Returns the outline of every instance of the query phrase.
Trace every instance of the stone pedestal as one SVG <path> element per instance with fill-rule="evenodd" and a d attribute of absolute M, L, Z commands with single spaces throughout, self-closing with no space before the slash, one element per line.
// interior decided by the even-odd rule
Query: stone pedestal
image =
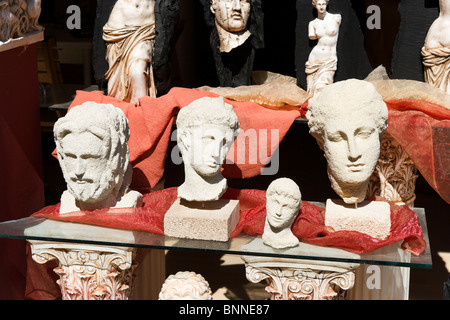
<path fill-rule="evenodd" d="M 131 294 L 133 285 L 134 273 L 136 266 L 133 262 L 136 253 L 136 249 L 123 247 L 110 247 L 82 244 L 30 241 L 33 260 L 38 263 L 42 264 L 54 259 L 58 260 L 59 266 L 53 270 L 61 277 L 57 282 L 61 289 L 62 297 L 63 300 L 128 300 Z"/>
<path fill-rule="evenodd" d="M 230 200 L 220 199 L 216 201 L 189 203 L 185 202 L 178 198 L 165 215 L 164 222 L 164 232 L 166 236 L 201 240 L 228 241 L 230 235 L 239 221 L 240 215 L 239 200 Z"/>
<path fill-rule="evenodd" d="M 326 203 L 325 220 L 325 225 L 331 227 L 336 231 L 348 230 L 355 231 L 370 235 L 371 237 L 383 240 L 389 236 L 391 227 L 390 208 L 389 204 L 387 202 L 377 201 L 364 201 L 360 203 L 355 207 L 355 205 L 347 205 L 341 200 L 334 200 L 328 199 Z"/>

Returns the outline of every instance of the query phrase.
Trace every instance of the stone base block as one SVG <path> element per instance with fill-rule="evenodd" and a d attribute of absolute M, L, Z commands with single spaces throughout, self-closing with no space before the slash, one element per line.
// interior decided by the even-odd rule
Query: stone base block
<path fill-rule="evenodd" d="M 384 240 L 389 236 L 391 226 L 390 211 L 390 207 L 387 202 L 377 201 L 364 201 L 358 204 L 355 209 L 355 205 L 347 205 L 341 200 L 336 200 L 328 199 L 326 203 L 325 220 L 325 225 L 331 227 L 336 231 L 346 230 L 355 231 L 367 234 L 374 238 Z"/>
<path fill-rule="evenodd" d="M 229 237 L 239 221 L 240 217 L 240 209 L 238 200 L 220 199 L 216 201 L 212 201 L 201 203 L 188 203 L 178 198 L 165 215 L 164 222 L 164 232 L 166 236 L 202 240 L 228 241 Z"/>

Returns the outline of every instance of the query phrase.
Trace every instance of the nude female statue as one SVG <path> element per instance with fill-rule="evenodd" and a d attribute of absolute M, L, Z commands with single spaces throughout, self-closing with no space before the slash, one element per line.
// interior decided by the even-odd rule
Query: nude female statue
<path fill-rule="evenodd" d="M 425 82 L 443 90 L 450 94 L 450 0 L 440 0 L 440 16 L 434 21 L 429 30 L 426 37 L 424 46 L 422 50 L 424 69 Z"/>
<path fill-rule="evenodd" d="M 336 51 L 340 24 L 341 26 L 341 15 L 328 13 L 326 9 L 329 0 L 313 0 L 312 4 L 317 9 L 317 18 L 310 22 L 308 28 L 308 35 L 310 40 L 318 40 L 317 45 L 313 48 L 305 65 L 305 71 L 307 75 L 307 90 L 312 96 L 322 88 L 327 85 L 333 83 L 335 72 L 337 68 L 337 49 Z"/>

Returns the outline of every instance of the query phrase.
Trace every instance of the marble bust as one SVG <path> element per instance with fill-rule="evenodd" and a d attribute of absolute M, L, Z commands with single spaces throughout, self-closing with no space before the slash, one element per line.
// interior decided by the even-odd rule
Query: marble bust
<path fill-rule="evenodd" d="M 438 18 L 433 23 L 429 29 L 421 52 L 423 59 L 425 83 L 426 82 L 450 94 L 450 0 L 439 0 L 440 9 L 440 13 Z"/>
<path fill-rule="evenodd" d="M 333 189 L 347 204 L 355 204 L 364 200 L 370 177 L 378 161 L 382 136 L 387 127 L 388 112 L 387 107 L 381 96 L 375 89 L 373 85 L 363 80 L 349 79 L 325 87 L 318 95 L 311 98 L 307 115 L 310 132 L 316 139 L 326 158 L 328 175 Z"/>
<path fill-rule="evenodd" d="M 317 40 L 317 44 L 311 51 L 309 55 L 308 60 L 305 65 L 305 72 L 307 76 L 307 92 L 313 96 L 325 86 L 333 83 L 335 73 L 337 69 L 337 45 L 340 25 L 341 25 L 341 14 L 334 14 L 327 12 L 327 5 L 330 0 L 313 0 L 312 3 L 317 12 L 317 18 L 310 22 L 308 26 L 308 35 L 310 40 Z"/>
<path fill-rule="evenodd" d="M 210 29 L 209 43 L 214 61 L 217 79 L 219 87 L 236 87 L 249 85 L 253 84 L 252 73 L 256 54 L 258 49 L 264 48 L 264 13 L 262 9 L 262 0 L 199 0 L 202 5 L 205 22 Z"/>
<path fill-rule="evenodd" d="M 266 217 L 263 235 L 262 236 L 263 243 L 272 247 L 279 249 L 297 246 L 299 242 L 298 238 L 292 233 L 291 228 L 292 224 L 297 216 L 301 205 L 301 193 L 297 184 L 292 180 L 288 178 L 279 178 L 270 184 L 266 192 Z"/>
<path fill-rule="evenodd" d="M 152 64 L 156 33 L 155 30 L 155 4 L 156 0 L 117 0 L 106 23 L 103 28 L 103 39 L 107 45 L 106 58 L 109 68 L 105 75 L 105 77 L 108 82 L 108 95 L 132 103 L 138 104 L 138 99 L 144 96 L 156 97 L 157 92 L 153 75 L 153 69 Z"/>
<path fill-rule="evenodd" d="M 81 105 L 71 108 L 67 114 L 56 122 L 54 126 L 54 136 L 59 163 L 65 180 L 67 184 L 67 190 L 63 192 L 61 199 L 60 214 L 82 210 L 89 210 L 105 208 L 135 207 L 142 205 L 142 195 L 138 192 L 129 189 L 132 176 L 132 167 L 129 161 L 129 149 L 128 145 L 129 133 L 128 121 L 123 111 L 109 104 L 101 104 L 94 102 L 86 102 Z"/>
<path fill-rule="evenodd" d="M 223 97 L 214 98 L 205 97 L 194 101 L 187 106 L 182 108 L 178 114 L 176 122 L 177 130 L 177 144 L 183 158 L 185 173 L 185 181 L 178 189 L 178 197 L 188 201 L 211 201 L 218 200 L 227 189 L 227 181 L 221 173 L 221 168 L 227 154 L 239 132 L 240 128 L 239 122 L 232 105 L 225 103 Z"/>
<path fill-rule="evenodd" d="M 215 18 L 215 24 L 218 32 L 220 43 L 220 52 L 229 52 L 233 49 L 241 45 L 249 38 L 251 34 L 247 27 L 247 23 L 250 15 L 251 7 L 250 0 L 211 0 L 211 4 L 210 9 Z"/>
<path fill-rule="evenodd" d="M 203 276 L 194 272 L 186 271 L 180 271 L 173 275 L 170 275 L 164 282 L 159 295 L 159 300 L 212 300 L 212 292 L 208 283 Z"/>

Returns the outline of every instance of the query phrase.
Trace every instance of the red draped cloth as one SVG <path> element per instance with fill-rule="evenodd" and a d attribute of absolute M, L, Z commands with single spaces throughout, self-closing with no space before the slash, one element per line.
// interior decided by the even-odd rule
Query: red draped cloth
<path fill-rule="evenodd" d="M 403 148 L 412 160 L 419 171 L 431 187 L 448 203 L 450 203 L 450 110 L 439 105 L 420 100 L 408 99 L 394 100 L 386 101 L 389 110 L 388 127 L 387 131 Z"/>
<path fill-rule="evenodd" d="M 356 231 L 337 231 L 325 226 L 324 209 L 308 202 L 303 201 L 297 217 L 292 227 L 292 231 L 301 241 L 313 244 L 341 248 L 359 254 L 370 252 L 384 246 L 401 241 L 404 249 L 416 255 L 420 254 L 426 247 L 424 236 L 416 213 L 407 206 L 400 206 L 390 203 L 391 209 L 391 229 L 390 236 L 385 240 L 376 239 Z M 89 211 L 81 211 L 59 215 L 59 204 L 46 207 L 32 215 L 36 217 L 97 225 L 114 228 L 143 231 L 164 235 L 164 215 L 177 198 L 177 187 L 145 193 L 143 207 L 135 208 L 111 209 L 101 209 Z M 242 233 L 251 235 L 263 233 L 266 214 L 266 198 L 265 191 L 253 189 L 247 189 L 241 190 L 229 188 L 221 199 L 239 199 L 240 207 L 240 221 L 230 237 L 235 237 Z M 377 201 L 386 201 L 378 197 Z"/>

